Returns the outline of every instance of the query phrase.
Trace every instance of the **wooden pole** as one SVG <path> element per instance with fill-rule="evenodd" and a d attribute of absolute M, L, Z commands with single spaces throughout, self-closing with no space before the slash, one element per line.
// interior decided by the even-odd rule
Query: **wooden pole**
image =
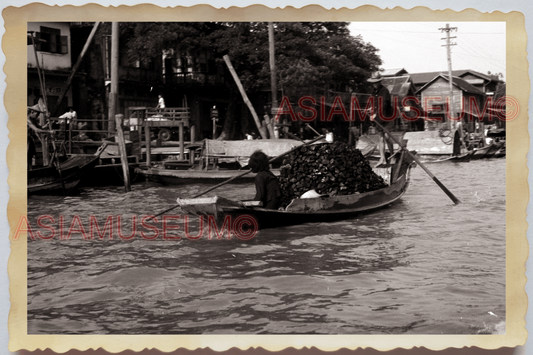
<path fill-rule="evenodd" d="M 62 92 L 55 105 L 52 111 L 52 117 L 56 117 L 60 106 L 67 92 L 70 87 L 72 80 L 80 65 L 96 32 L 100 22 L 96 22 L 94 25 L 92 30 L 75 64 Z"/>
<path fill-rule="evenodd" d="M 145 121 L 145 127 L 146 153 L 146 164 L 149 169 L 151 166 L 151 137 L 150 122 L 146 120 Z"/>
<path fill-rule="evenodd" d="M 117 114 L 115 117 L 116 130 L 117 134 L 119 150 L 121 158 L 121 163 L 123 171 L 124 180 L 125 192 L 130 192 L 131 190 L 128 161 L 127 154 L 122 126 L 124 117 L 125 116 L 121 114 Z"/>
<path fill-rule="evenodd" d="M 267 127 L 271 139 L 275 139 L 275 134 L 273 124 L 274 124 L 273 120 L 271 120 L 268 114 L 265 114 L 264 117 Z"/>
<path fill-rule="evenodd" d="M 258 129 L 263 139 L 267 139 L 266 133 L 262 126 L 260 121 L 250 101 L 247 96 L 247 95 L 237 74 L 231 63 L 229 56 L 225 55 L 223 58 L 235 81 L 242 96 L 244 101 L 250 110 L 255 122 Z"/>
<path fill-rule="evenodd" d="M 36 63 L 37 70 L 40 83 L 40 87 L 44 105 L 45 109 L 45 115 L 49 115 L 47 103 L 46 89 L 44 83 L 44 76 L 41 70 L 37 54 L 37 49 L 35 44 L 34 33 L 33 31 L 29 31 L 32 41 L 32 46 L 33 46 Z M 49 158 L 48 143 L 48 137 L 37 134 L 41 142 L 42 149 L 43 163 L 44 166 L 48 166 L 50 162 Z M 43 126 L 44 124 L 44 120 L 41 120 L 40 125 Z"/>
<path fill-rule="evenodd" d="M 114 118 L 117 112 L 118 82 L 118 71 L 119 49 L 119 22 L 112 22 L 111 52 L 111 84 L 109 96 L 109 101 L 108 116 L 109 118 L 108 133 L 112 135 L 115 130 L 115 122 Z"/>
<path fill-rule="evenodd" d="M 449 122 L 449 130 L 455 130 L 455 123 L 453 120 L 455 116 L 454 110 L 453 89 L 452 65 L 451 58 L 451 52 L 450 31 L 458 28 L 450 27 L 447 23 L 445 28 L 440 28 L 440 30 L 446 32 L 446 42 L 447 54 L 448 70 L 449 92 L 449 98 L 450 98 L 448 111 L 449 109 L 450 117 L 453 118 Z"/>
<path fill-rule="evenodd" d="M 40 66 L 37 54 L 37 49 L 35 44 L 34 33 L 33 31 L 29 31 L 30 35 L 31 35 L 32 43 L 34 49 L 34 53 L 35 57 L 37 70 L 40 83 L 40 87 L 43 99 L 44 99 L 44 104 L 47 112 L 48 114 L 47 99 L 46 92 L 46 88 L 45 88 Z"/>
<path fill-rule="evenodd" d="M 191 144 L 194 144 L 195 142 L 196 133 L 195 132 L 196 128 L 195 125 L 191 125 L 190 128 L 190 140 Z"/>
<path fill-rule="evenodd" d="M 179 121 L 179 158 L 180 160 L 184 160 L 184 124 L 182 120 L 180 123 Z"/>

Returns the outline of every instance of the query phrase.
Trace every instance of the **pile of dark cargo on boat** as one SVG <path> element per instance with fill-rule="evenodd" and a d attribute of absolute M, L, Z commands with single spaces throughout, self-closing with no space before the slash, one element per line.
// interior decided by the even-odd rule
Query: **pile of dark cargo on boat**
<path fill-rule="evenodd" d="M 297 198 L 306 192 L 314 189 L 317 193 L 330 196 L 343 195 L 373 191 L 387 186 L 382 177 L 374 173 L 369 163 L 359 150 L 341 142 L 303 146 L 286 157 L 281 168 L 279 180 L 282 196 L 282 206 L 287 206 L 293 198 Z"/>

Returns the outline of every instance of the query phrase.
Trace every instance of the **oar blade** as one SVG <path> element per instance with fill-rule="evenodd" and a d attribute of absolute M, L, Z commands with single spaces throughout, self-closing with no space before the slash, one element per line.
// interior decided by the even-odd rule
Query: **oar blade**
<path fill-rule="evenodd" d="M 458 204 L 462 202 L 458 199 L 458 198 L 453 195 L 453 193 L 448 190 L 434 175 L 433 178 L 433 179 L 436 184 L 443 190 L 454 203 L 454 204 Z"/>

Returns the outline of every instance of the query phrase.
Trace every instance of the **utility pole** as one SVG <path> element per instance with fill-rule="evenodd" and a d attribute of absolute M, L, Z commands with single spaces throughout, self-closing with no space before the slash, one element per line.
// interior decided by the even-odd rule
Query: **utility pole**
<path fill-rule="evenodd" d="M 269 37 L 269 57 L 270 61 L 271 81 L 272 108 L 272 114 L 275 114 L 274 111 L 275 109 L 277 114 L 277 105 L 278 107 L 277 98 L 277 89 L 276 76 L 275 53 L 274 30 L 272 21 L 268 23 Z"/>
<path fill-rule="evenodd" d="M 451 27 L 447 23 L 445 28 L 439 28 L 440 32 L 446 31 L 446 37 L 441 39 L 446 39 L 446 45 L 441 45 L 447 47 L 448 76 L 449 86 L 449 105 L 448 109 L 450 114 L 450 117 L 455 118 L 454 110 L 453 89 L 452 67 L 451 56 L 451 46 L 457 43 L 451 43 L 450 40 L 457 37 L 450 37 L 450 31 L 457 31 L 457 27 Z M 450 120 L 449 126 L 450 130 L 454 130 L 456 125 L 454 120 Z"/>
<path fill-rule="evenodd" d="M 275 117 L 276 117 L 278 108 L 277 93 L 276 71 L 275 58 L 275 48 L 274 29 L 273 22 L 268 22 L 269 46 L 269 60 L 270 64 L 271 84 L 271 94 L 272 98 L 271 111 L 272 117 Z M 274 118 L 271 119 L 267 112 L 264 117 L 271 140 L 276 138 Z"/>

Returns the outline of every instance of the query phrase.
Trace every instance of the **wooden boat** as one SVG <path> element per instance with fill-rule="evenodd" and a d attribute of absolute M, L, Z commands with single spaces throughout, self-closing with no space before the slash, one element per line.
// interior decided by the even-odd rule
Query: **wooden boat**
<path fill-rule="evenodd" d="M 74 189 L 87 174 L 91 170 L 97 165 L 101 152 L 105 149 L 106 143 L 104 143 L 94 155 L 76 155 L 69 158 L 65 161 L 60 163 L 59 167 L 53 163 L 48 166 L 34 169 L 28 171 L 27 180 L 27 185 L 28 195 L 35 194 L 67 194 Z"/>
<path fill-rule="evenodd" d="M 383 169 L 389 176 L 387 187 L 370 192 L 336 196 L 324 196 L 313 198 L 303 198 L 295 199 L 283 210 L 274 210 L 262 208 L 257 201 L 234 201 L 217 196 L 192 199 L 178 199 L 178 204 L 184 212 L 201 216 L 213 216 L 219 226 L 223 226 L 228 216 L 233 222 L 240 216 L 250 216 L 256 222 L 259 229 L 270 228 L 287 225 L 341 219 L 353 215 L 373 210 L 387 206 L 401 198 L 407 190 L 410 170 L 413 165 L 413 160 L 409 154 L 395 154 L 395 163 Z M 383 171 L 378 171 L 383 177 Z"/>
<path fill-rule="evenodd" d="M 471 160 L 474 153 L 474 151 L 468 151 L 467 153 L 463 153 L 458 155 L 450 156 L 446 156 L 435 159 L 432 159 L 424 160 L 423 163 L 431 163 L 454 162 L 454 163 L 467 162 Z"/>
<path fill-rule="evenodd" d="M 452 135 L 449 130 L 445 129 L 440 130 L 424 131 L 406 132 L 404 137 L 407 142 L 407 149 L 412 150 L 416 150 L 417 156 L 424 163 L 434 163 L 453 162 L 457 163 L 464 162 L 469 162 L 473 156 L 472 150 L 468 150 L 466 146 L 461 142 L 458 130 Z"/>
<path fill-rule="evenodd" d="M 237 146 L 235 148 L 227 149 L 223 154 L 219 152 L 216 154 L 210 151 L 210 146 L 216 143 L 210 140 L 206 141 L 211 143 L 204 150 L 199 163 L 192 164 L 191 162 L 175 161 L 171 160 L 162 162 L 149 167 L 141 165 L 134 171 L 143 176 L 146 180 L 164 184 L 171 185 L 195 182 L 214 183 L 221 182 L 234 177 L 244 172 L 248 169 L 247 165 L 238 165 L 236 161 L 243 161 L 247 164 L 247 160 L 251 153 L 257 149 L 262 148 L 264 152 L 269 152 L 265 149 L 267 142 L 277 149 L 270 151 L 268 155 L 272 156 L 276 156 L 301 144 L 301 142 L 293 140 L 270 140 L 243 141 L 226 141 L 226 146 L 231 142 Z M 376 149 L 376 144 L 369 144 L 362 149 L 361 152 L 366 158 Z M 248 174 L 235 180 L 236 183 L 249 182 L 254 180 L 256 174 Z M 215 157 L 221 161 L 213 167 L 208 162 L 209 157 Z M 279 168 L 270 169 L 276 177 L 281 173 Z M 279 167 L 281 164 L 282 158 L 276 163 L 275 161 L 273 165 Z M 224 168 L 222 160 L 228 161 L 227 165 L 230 168 Z M 262 143 L 264 146 L 258 145 L 253 145 L 253 142 Z M 224 143 L 224 141 L 217 141 L 216 144 Z M 230 162 L 234 162 L 233 166 Z"/>
<path fill-rule="evenodd" d="M 234 177 L 248 170 L 246 169 L 229 169 L 207 170 L 199 170 L 192 166 L 189 169 L 185 164 L 181 166 L 188 170 L 179 170 L 180 165 L 177 168 L 174 164 L 175 169 L 169 169 L 164 166 L 155 166 L 148 168 L 145 166 L 140 166 L 134 170 L 135 172 L 143 176 L 146 180 L 168 185 L 191 183 L 217 183 Z M 256 174 L 251 173 L 233 181 L 237 183 L 248 182 L 253 181 Z M 275 176 L 279 176 L 280 170 L 278 169 L 271 169 Z"/>
<path fill-rule="evenodd" d="M 124 185 L 124 178 L 123 169 L 120 156 L 116 156 L 112 157 L 108 156 L 101 156 L 98 160 L 97 165 L 92 170 L 88 171 L 88 175 L 82 180 L 81 185 L 86 186 L 119 186 Z M 141 181 L 142 177 L 135 172 L 135 170 L 139 165 L 138 158 L 135 156 L 128 156 L 127 159 L 130 179 L 131 183 Z"/>
<path fill-rule="evenodd" d="M 496 155 L 500 150 L 504 144 L 505 143 L 496 143 L 494 142 L 489 145 L 484 147 L 478 148 L 474 148 L 473 151 L 472 159 L 476 160 L 479 159 L 485 159 L 493 157 L 497 156 Z"/>
<path fill-rule="evenodd" d="M 497 150 L 493 156 L 495 158 L 507 157 L 506 156 L 506 146 L 505 141 L 498 151 Z"/>

